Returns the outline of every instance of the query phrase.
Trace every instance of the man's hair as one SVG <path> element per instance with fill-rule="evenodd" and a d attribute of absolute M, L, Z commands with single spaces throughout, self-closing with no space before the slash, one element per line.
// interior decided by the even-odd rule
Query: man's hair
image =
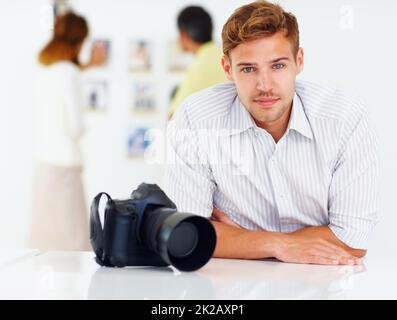
<path fill-rule="evenodd" d="M 271 36 L 279 31 L 283 31 L 290 42 L 292 47 L 295 58 L 299 48 L 299 31 L 296 17 L 292 14 L 284 11 L 281 6 L 263 0 L 259 0 L 241 7 L 234 11 L 223 27 L 222 33 L 223 49 L 223 54 L 228 55 L 230 51 L 241 43 L 259 39 L 265 37 Z"/>
<path fill-rule="evenodd" d="M 53 34 L 53 36 L 39 54 L 39 60 L 42 65 L 50 65 L 59 61 L 69 61 L 78 65 L 78 56 L 81 44 L 87 36 L 89 31 L 87 22 L 83 17 L 70 12 L 56 18 Z"/>
<path fill-rule="evenodd" d="M 208 12 L 201 7 L 195 6 L 189 6 L 182 10 L 179 14 L 177 20 L 178 29 L 187 33 L 190 38 L 194 41 L 200 43 L 204 43 L 212 40 L 212 31 L 213 27 L 212 20 Z"/>

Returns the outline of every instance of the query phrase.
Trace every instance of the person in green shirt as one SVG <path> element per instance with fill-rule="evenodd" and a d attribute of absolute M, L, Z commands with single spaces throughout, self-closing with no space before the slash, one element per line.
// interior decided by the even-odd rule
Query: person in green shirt
<path fill-rule="evenodd" d="M 198 91 L 220 83 L 227 82 L 227 79 L 221 66 L 222 50 L 212 41 L 212 33 L 213 25 L 210 15 L 202 7 L 194 6 L 190 6 L 183 9 L 178 15 L 177 22 L 179 33 L 179 40 L 183 50 L 193 53 L 195 57 L 192 65 L 188 68 L 183 80 L 179 85 L 173 97 L 169 111 L 170 118 L 186 97 Z"/>

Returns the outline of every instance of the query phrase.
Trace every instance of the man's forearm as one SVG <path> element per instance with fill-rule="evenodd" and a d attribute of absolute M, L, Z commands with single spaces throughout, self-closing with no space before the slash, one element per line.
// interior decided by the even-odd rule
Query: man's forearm
<path fill-rule="evenodd" d="M 275 257 L 275 250 L 278 240 L 277 233 L 261 231 L 253 231 L 234 227 L 220 222 L 212 221 L 216 231 L 217 239 L 217 243 L 214 254 L 214 257 L 224 258 L 247 259 L 257 259 Z"/>
<path fill-rule="evenodd" d="M 248 259 L 257 259 L 274 257 L 284 261 L 303 263 L 336 264 L 354 264 L 359 263 L 359 259 L 365 255 L 365 250 L 353 249 L 349 247 L 339 240 L 327 226 L 315 227 L 307 227 L 291 233 L 287 233 L 260 231 L 252 231 L 241 228 L 237 228 L 228 224 L 220 222 L 212 221 L 217 234 L 217 245 L 214 253 L 214 257 L 225 258 Z"/>

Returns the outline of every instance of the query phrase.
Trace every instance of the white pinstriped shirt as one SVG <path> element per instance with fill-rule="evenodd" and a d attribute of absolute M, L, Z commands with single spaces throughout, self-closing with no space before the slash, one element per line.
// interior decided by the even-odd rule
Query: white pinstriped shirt
<path fill-rule="evenodd" d="M 175 114 L 167 131 L 169 160 L 166 177 L 166 193 L 176 203 L 178 210 L 209 217 L 214 206 L 226 213 L 233 221 L 250 230 L 259 230 L 291 232 L 304 227 L 328 225 L 338 238 L 351 247 L 365 249 L 370 234 L 379 219 L 378 187 L 379 165 L 376 136 L 369 123 L 365 108 L 358 102 L 347 97 L 338 90 L 298 80 L 288 127 L 282 138 L 276 143 L 268 132 L 258 127 L 238 98 L 235 86 L 231 83 L 219 85 L 199 92 L 189 97 Z"/>

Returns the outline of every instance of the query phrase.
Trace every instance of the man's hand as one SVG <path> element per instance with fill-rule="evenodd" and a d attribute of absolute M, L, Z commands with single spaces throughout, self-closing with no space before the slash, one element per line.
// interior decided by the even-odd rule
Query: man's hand
<path fill-rule="evenodd" d="M 351 254 L 346 250 L 336 245 L 329 241 L 319 237 L 317 238 L 305 237 L 304 235 L 297 233 L 289 233 L 279 235 L 280 242 L 279 240 L 276 251 L 276 258 L 284 262 L 314 264 L 339 265 L 357 265 L 362 263 L 361 259 Z"/>
<path fill-rule="evenodd" d="M 341 248 L 345 250 L 352 255 L 358 258 L 363 258 L 366 254 L 366 250 L 362 249 L 352 248 L 347 245 L 337 238 L 328 226 L 319 226 L 315 227 L 310 227 L 302 228 L 292 233 L 295 235 L 299 235 L 307 239 L 311 239 L 315 240 L 317 238 L 321 238 L 328 241 Z"/>

